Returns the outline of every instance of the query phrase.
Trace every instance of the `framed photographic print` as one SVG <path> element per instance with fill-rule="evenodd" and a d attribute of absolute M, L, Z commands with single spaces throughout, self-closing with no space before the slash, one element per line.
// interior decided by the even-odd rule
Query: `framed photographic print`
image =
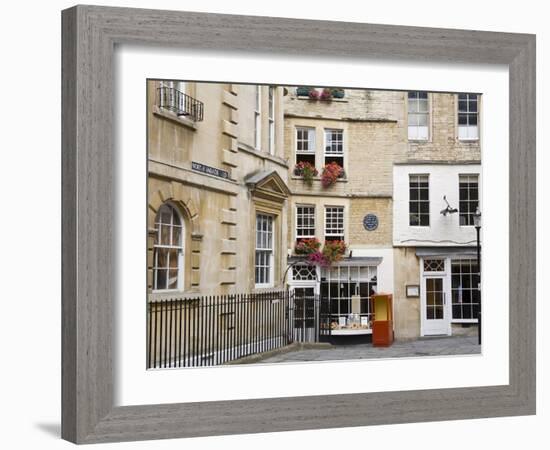
<path fill-rule="evenodd" d="M 76 6 L 63 12 L 63 438 L 80 443 L 200 436 L 531 414 L 535 412 L 535 83 L 535 37 L 530 35 L 87 6 Z"/>

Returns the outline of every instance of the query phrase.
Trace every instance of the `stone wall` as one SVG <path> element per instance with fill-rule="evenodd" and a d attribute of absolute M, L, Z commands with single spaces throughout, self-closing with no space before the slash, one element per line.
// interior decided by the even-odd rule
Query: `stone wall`
<path fill-rule="evenodd" d="M 362 198 L 358 199 L 352 199 L 350 203 L 349 224 L 349 243 L 351 247 L 356 248 L 379 246 L 387 247 L 392 245 L 392 202 L 390 198 Z M 364 228 L 363 221 L 364 215 L 369 214 L 375 214 L 378 218 L 378 226 L 376 230 L 368 231 Z"/>
<path fill-rule="evenodd" d="M 462 141 L 458 140 L 457 123 L 457 94 L 445 93 L 429 93 L 430 111 L 430 139 L 426 142 L 409 142 L 407 156 L 408 161 L 454 161 L 458 162 L 471 161 L 479 161 L 481 157 L 480 145 L 479 141 Z M 404 139 L 407 139 L 407 127 L 406 116 L 407 106 L 406 99 L 407 93 L 402 93 L 403 97 L 402 106 Z"/>
<path fill-rule="evenodd" d="M 255 219 L 256 207 L 244 179 L 258 172 L 277 172 L 282 180 L 287 180 L 287 166 L 283 158 L 283 139 L 282 88 L 275 88 L 275 144 L 272 154 L 267 153 L 268 127 L 267 86 L 262 86 L 262 146 L 258 151 L 247 145 L 253 137 L 255 98 L 251 94 L 254 90 L 254 86 L 210 83 L 186 83 L 189 95 L 204 103 L 204 120 L 195 122 L 184 116 L 180 117 L 164 108 L 159 108 L 156 101 L 158 82 L 150 81 L 148 87 L 148 155 L 149 159 L 148 196 L 148 287 L 152 287 L 153 232 L 155 215 L 162 203 L 168 202 L 177 207 L 186 224 L 184 290 L 169 295 L 200 293 L 204 295 L 254 291 L 254 267 Z M 286 263 L 287 239 L 287 228 L 286 202 L 282 202 L 280 212 L 276 214 L 275 281 L 274 287 L 280 287 L 279 279 Z M 225 179 L 192 170 L 192 161 L 229 172 L 229 177 Z"/>
<path fill-rule="evenodd" d="M 394 290 L 393 294 L 394 306 L 394 327 L 396 339 L 413 339 L 420 336 L 420 323 L 421 319 L 420 310 L 421 302 L 420 297 L 416 297 L 410 298 L 406 297 L 406 285 L 419 285 L 420 281 L 420 270 L 419 261 L 415 253 L 415 248 L 394 248 Z"/>

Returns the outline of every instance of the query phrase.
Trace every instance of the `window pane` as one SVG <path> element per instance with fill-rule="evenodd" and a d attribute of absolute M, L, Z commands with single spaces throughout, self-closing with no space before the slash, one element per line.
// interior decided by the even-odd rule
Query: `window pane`
<path fill-rule="evenodd" d="M 173 269 L 169 271 L 168 288 L 169 289 L 177 289 L 178 273 L 177 269 Z"/>
<path fill-rule="evenodd" d="M 170 250 L 169 255 L 169 267 L 172 268 L 176 269 L 178 268 L 179 256 L 179 251 L 175 250 Z"/>
<path fill-rule="evenodd" d="M 429 136 L 429 130 L 428 126 L 419 126 L 417 132 L 418 134 L 417 139 L 422 140 L 427 140 Z"/>
<path fill-rule="evenodd" d="M 419 189 L 418 190 L 418 195 L 420 200 L 424 200 L 425 201 L 429 200 L 429 190 L 425 188 L 421 188 Z"/>
<path fill-rule="evenodd" d="M 181 232 L 182 230 L 180 226 L 174 226 L 172 230 L 172 240 L 171 244 L 175 246 L 180 246 L 181 244 Z"/>
<path fill-rule="evenodd" d="M 434 319 L 435 317 L 435 315 L 434 308 L 430 306 L 429 305 L 426 309 L 427 315 L 427 319 Z"/>
<path fill-rule="evenodd" d="M 423 127 L 428 126 L 428 116 L 425 114 L 419 114 L 418 117 L 418 125 Z"/>
<path fill-rule="evenodd" d="M 166 289 L 167 281 L 167 272 L 169 271 L 162 269 L 158 269 L 156 272 L 157 285 L 156 288 L 159 289 Z"/>
<path fill-rule="evenodd" d="M 156 250 L 156 267 L 163 268 L 169 267 L 168 266 L 168 249 L 158 248 Z"/>
<path fill-rule="evenodd" d="M 422 100 L 419 100 L 418 105 L 418 111 L 423 113 L 427 113 L 428 111 L 428 100 L 426 99 Z"/>
<path fill-rule="evenodd" d="M 170 224 L 171 222 L 172 212 L 170 207 L 168 207 L 164 205 L 160 208 L 159 212 L 160 214 L 160 218 L 159 223 Z"/>

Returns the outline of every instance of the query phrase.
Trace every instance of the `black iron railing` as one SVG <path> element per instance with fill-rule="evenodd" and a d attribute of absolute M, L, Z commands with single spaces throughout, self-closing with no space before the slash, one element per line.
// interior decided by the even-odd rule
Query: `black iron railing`
<path fill-rule="evenodd" d="M 240 358 L 273 350 L 286 346 L 293 342 L 318 342 L 331 335 L 330 324 L 330 303 L 326 301 L 321 302 L 318 296 L 300 296 L 288 291 L 277 291 L 265 293 L 213 296 L 204 296 L 191 299 L 160 300 L 148 303 L 147 330 L 147 368 L 168 368 L 210 366 L 223 364 Z"/>
<path fill-rule="evenodd" d="M 169 87 L 159 87 L 157 90 L 157 105 L 161 108 L 167 109 L 173 112 L 178 116 L 182 116 L 187 117 L 195 121 L 202 121 L 204 113 L 204 104 L 200 101 L 176 89 Z"/>

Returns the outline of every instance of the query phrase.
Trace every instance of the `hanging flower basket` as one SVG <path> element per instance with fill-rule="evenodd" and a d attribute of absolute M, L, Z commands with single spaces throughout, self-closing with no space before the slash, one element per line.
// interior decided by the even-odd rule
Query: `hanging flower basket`
<path fill-rule="evenodd" d="M 298 255 L 310 255 L 314 253 L 319 252 L 321 244 L 317 238 L 305 238 L 307 239 L 302 239 L 296 244 L 295 249 L 295 253 Z"/>
<path fill-rule="evenodd" d="M 330 265 L 343 259 L 347 248 L 347 246 L 345 242 L 341 240 L 336 240 L 332 241 L 325 241 L 325 243 L 322 252 L 323 256 L 328 263 Z"/>
<path fill-rule="evenodd" d="M 321 244 L 315 239 L 319 245 L 317 246 L 311 245 L 308 248 L 311 252 L 307 254 L 307 259 L 310 264 L 317 265 L 323 267 L 329 267 L 333 264 L 342 260 L 348 247 L 345 242 L 341 240 L 330 241 L 326 241 L 322 251 L 319 250 Z"/>
<path fill-rule="evenodd" d="M 323 171 L 321 176 L 321 180 L 323 188 L 327 188 L 331 186 L 336 183 L 337 179 L 344 176 L 344 171 L 342 167 L 335 162 L 332 162 L 324 166 Z"/>
<path fill-rule="evenodd" d="M 318 171 L 311 163 L 307 162 L 300 162 L 295 165 L 294 172 L 295 176 L 301 176 L 305 183 L 309 186 L 311 186 L 313 181 L 314 177 L 318 175 Z"/>
<path fill-rule="evenodd" d="M 321 251 L 318 250 L 308 255 L 307 259 L 310 264 L 315 265 L 322 267 L 329 267 L 330 265 L 329 261 L 326 259 Z"/>

